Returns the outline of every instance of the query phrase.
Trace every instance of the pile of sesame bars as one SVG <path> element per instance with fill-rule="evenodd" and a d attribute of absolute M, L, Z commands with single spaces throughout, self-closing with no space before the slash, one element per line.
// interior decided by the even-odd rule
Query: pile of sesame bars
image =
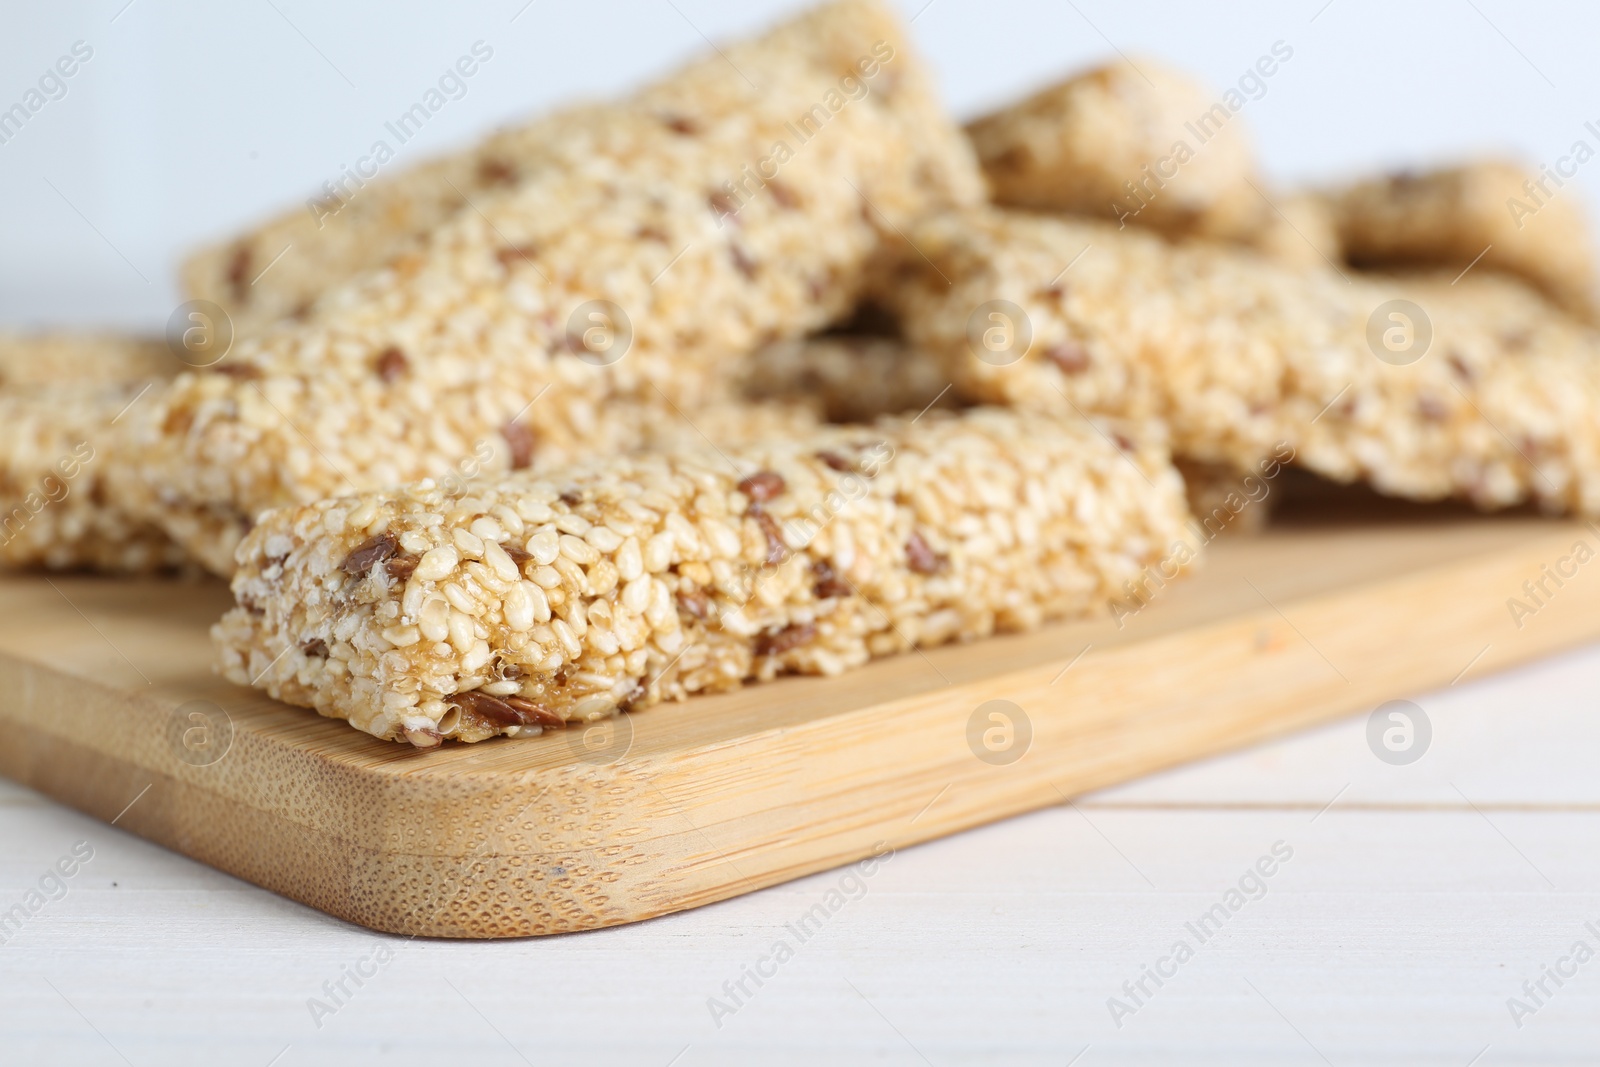
<path fill-rule="evenodd" d="M 500 132 L 470 149 L 379 177 L 195 254 L 183 271 L 194 330 L 226 333 L 228 344 L 192 345 L 190 328 L 153 342 L 101 335 L 0 338 L 0 565 L 136 572 L 204 569 L 231 579 L 236 604 L 212 630 L 220 669 L 229 679 L 417 748 L 538 733 L 791 673 L 836 674 L 882 656 L 1115 610 L 1156 570 L 1166 582 L 1199 562 L 1213 537 L 1257 525 L 1260 484 L 1287 465 L 1398 496 L 1600 515 L 1600 355 L 1591 254 L 1571 196 L 1508 215 L 1507 199 L 1537 197 L 1537 179 L 1498 159 L 1318 190 L 1280 191 L 1260 176 L 1235 106 L 1148 59 L 1086 71 L 961 128 L 947 118 L 898 18 L 877 0 L 834 0 L 611 102 L 576 106 Z"/>

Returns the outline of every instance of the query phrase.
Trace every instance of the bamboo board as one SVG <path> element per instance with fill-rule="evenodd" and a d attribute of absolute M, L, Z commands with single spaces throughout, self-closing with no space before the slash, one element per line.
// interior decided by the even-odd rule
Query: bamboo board
<path fill-rule="evenodd" d="M 1600 638 L 1600 569 L 1571 561 L 1576 541 L 1600 549 L 1600 533 L 1588 525 L 1404 509 L 1355 521 L 1287 522 L 1256 536 L 1220 537 L 1199 575 L 1165 589 L 1120 627 L 1105 619 L 890 659 L 836 679 L 796 678 L 628 715 L 605 727 L 423 752 L 380 741 L 213 677 L 207 628 L 229 601 L 221 583 L 15 576 L 0 582 L 0 772 L 98 818 L 328 913 L 382 931 L 425 936 L 508 937 L 598 928 L 682 910 L 1055 803 L 1090 790 Z M 1523 589 L 1563 561 L 1569 575 L 1535 606 Z M 1512 596 L 1535 609 L 1513 617 Z"/>

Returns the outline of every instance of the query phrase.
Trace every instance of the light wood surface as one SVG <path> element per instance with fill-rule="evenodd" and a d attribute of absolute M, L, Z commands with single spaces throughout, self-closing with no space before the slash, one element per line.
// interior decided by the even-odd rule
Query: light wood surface
<path fill-rule="evenodd" d="M 1051 804 L 1084 792 L 1467 676 L 1475 677 L 1600 636 L 1600 582 L 1572 578 L 1518 628 L 1505 601 L 1594 532 L 1582 526 L 1506 518 L 1278 527 L 1259 537 L 1220 540 L 1202 574 L 1168 589 L 1120 630 L 1104 620 L 889 660 L 838 679 L 796 679 L 652 710 L 618 721 L 616 748 L 587 752 L 576 733 L 415 753 L 215 680 L 205 630 L 227 598 L 221 586 L 14 578 L 0 588 L 0 709 L 10 741 L 0 752 L 0 771 L 101 819 L 324 911 L 376 929 L 422 935 L 497 937 L 593 928 L 679 911 Z M 1011 700 L 1031 721 L 1032 739 L 1019 759 L 997 765 L 976 756 L 968 726 L 981 704 Z M 183 742 L 195 700 L 225 709 L 233 738 L 215 762 Z"/>

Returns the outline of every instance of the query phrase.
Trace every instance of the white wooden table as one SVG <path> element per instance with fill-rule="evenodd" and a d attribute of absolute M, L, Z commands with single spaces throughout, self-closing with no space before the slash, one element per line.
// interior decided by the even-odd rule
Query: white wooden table
<path fill-rule="evenodd" d="M 624 928 L 537 940 L 483 943 L 407 941 L 354 928 L 90 820 L 10 783 L 0 783 L 0 913 L 18 903 L 74 845 L 94 852 L 57 895 L 0 946 L 0 1064 L 279 1064 L 411 1063 L 648 1065 L 835 1063 L 1024 1064 L 1197 1063 L 1486 1065 L 1600 1060 L 1600 959 L 1562 962 L 1579 939 L 1600 951 L 1600 731 L 1600 646 L 1414 699 L 1434 727 L 1427 755 L 1406 767 L 1381 762 L 1367 746 L 1366 716 L 896 854 L 866 876 L 838 870 L 695 911 Z M 1232 902 L 1225 895 L 1276 843 L 1293 855 Z M 1180 963 L 1169 955 L 1181 939 L 1193 952 Z M 1190 930 L 1217 903 L 1222 919 Z M 1555 984 L 1545 966 L 1576 973 Z M 1532 1008 L 1513 1020 L 1509 997 Z"/>

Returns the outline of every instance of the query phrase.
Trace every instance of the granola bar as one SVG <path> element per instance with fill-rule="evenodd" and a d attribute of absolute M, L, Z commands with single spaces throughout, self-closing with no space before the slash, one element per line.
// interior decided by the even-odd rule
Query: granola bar
<path fill-rule="evenodd" d="M 1597 307 L 1596 272 L 1591 233 L 1576 190 L 1563 188 L 1560 178 L 1550 173 L 1534 174 L 1509 161 L 1483 161 L 1421 173 L 1404 172 L 1355 184 L 1330 195 L 1341 240 L 1350 261 L 1360 267 L 1385 269 L 1435 267 L 1459 273 L 1475 263 L 1474 271 L 1498 270 L 1523 278 L 1568 311 L 1594 321 Z"/>
<path fill-rule="evenodd" d="M 238 538 L 262 509 L 442 475 L 487 434 L 505 438 L 483 474 L 606 452 L 636 430 L 608 416 L 618 399 L 668 403 L 690 412 L 724 388 L 728 363 L 761 343 L 818 329 L 853 307 L 882 236 L 934 206 L 981 200 L 981 179 L 959 132 L 943 124 L 936 102 L 893 17 L 875 3 L 844 2 L 817 9 L 755 41 L 730 47 L 615 108 L 597 110 L 569 160 L 477 200 L 409 252 L 338 287 L 297 322 L 286 320 L 241 341 L 216 372 L 183 376 L 139 424 L 137 477 L 126 490 L 129 507 L 156 520 L 207 565 L 226 573 Z"/>
<path fill-rule="evenodd" d="M 1188 558 L 1181 482 L 1158 446 L 1111 443 L 1116 432 L 1020 412 L 981 410 L 818 430 L 808 436 L 726 451 L 639 455 L 586 462 L 543 476 L 511 475 L 450 497 L 432 482 L 270 512 L 240 546 L 234 607 L 212 631 L 224 675 L 373 734 L 422 746 L 526 733 L 792 672 L 831 674 L 910 648 L 1035 627 L 1045 620 L 1102 609 L 1156 560 L 1175 573 Z"/>
<path fill-rule="evenodd" d="M 911 231 L 901 270 L 885 298 L 898 301 L 912 342 L 937 356 L 966 398 L 1079 416 L 1091 412 L 1167 422 L 1175 456 L 1248 470 L 1284 445 L 1298 464 L 1338 481 L 1366 480 L 1383 493 L 1420 499 L 1460 496 L 1488 508 L 1534 500 L 1549 510 L 1600 514 L 1600 340 L 1521 283 L 1502 276 L 1344 276 L 1328 268 L 1288 269 L 1257 254 L 1212 243 L 1173 244 L 1131 229 L 985 209 L 933 219 Z"/>

